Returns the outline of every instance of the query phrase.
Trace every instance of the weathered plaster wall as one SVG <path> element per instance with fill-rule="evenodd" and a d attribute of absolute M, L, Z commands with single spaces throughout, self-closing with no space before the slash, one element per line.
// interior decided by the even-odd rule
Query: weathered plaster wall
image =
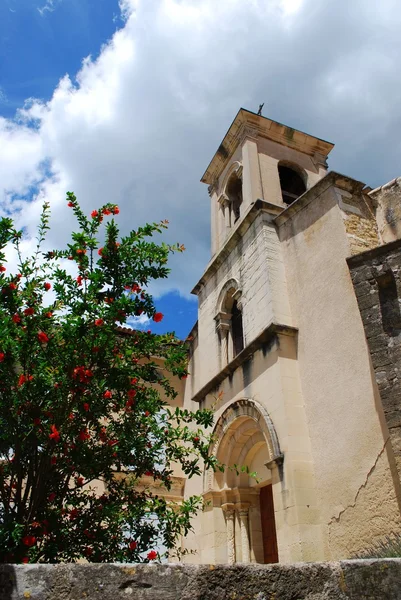
<path fill-rule="evenodd" d="M 291 309 L 295 324 L 299 328 L 298 345 L 298 360 L 301 384 L 310 435 L 323 526 L 326 532 L 329 558 L 346 558 L 367 546 L 378 535 L 385 535 L 401 528 L 398 499 L 395 492 L 388 447 L 383 450 L 388 435 L 376 387 L 372 381 L 369 358 L 358 308 L 346 261 L 350 253 L 350 238 L 346 230 L 343 211 L 339 205 L 338 194 L 323 181 L 319 189 L 320 195 L 309 202 L 293 209 L 288 220 L 278 218 L 280 238 L 285 251 L 287 278 Z"/>
<path fill-rule="evenodd" d="M 389 244 L 351 258 L 348 262 L 361 314 L 376 380 L 380 393 L 381 400 L 399 475 L 401 476 L 401 312 L 401 240 Z"/>
<path fill-rule="evenodd" d="M 327 563 L 264 566 L 248 565 L 222 566 L 158 565 L 116 564 L 0 566 L 0 600 L 128 600 L 329 600 L 396 600 L 401 598 L 401 559 L 388 560 L 350 561 Z"/>

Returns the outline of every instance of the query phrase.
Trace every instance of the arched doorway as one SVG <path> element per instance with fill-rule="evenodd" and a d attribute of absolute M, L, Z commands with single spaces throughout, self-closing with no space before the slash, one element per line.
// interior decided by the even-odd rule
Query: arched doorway
<path fill-rule="evenodd" d="M 278 555 L 273 496 L 273 471 L 282 460 L 278 439 L 272 422 L 268 414 L 261 405 L 252 400 L 242 399 L 229 405 L 218 420 L 214 433 L 214 442 L 210 450 L 227 468 L 222 472 L 207 471 L 204 482 L 205 494 L 219 499 L 221 509 L 224 513 L 226 528 L 226 563 L 249 562 L 267 563 L 278 562 Z"/>

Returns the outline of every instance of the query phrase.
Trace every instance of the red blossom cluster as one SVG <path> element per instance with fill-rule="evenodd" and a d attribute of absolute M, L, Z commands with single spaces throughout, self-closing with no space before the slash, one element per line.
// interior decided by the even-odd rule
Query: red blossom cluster
<path fill-rule="evenodd" d="M 85 384 L 90 382 L 92 377 L 94 376 L 92 369 L 88 369 L 84 366 L 78 366 L 73 369 L 73 373 L 72 375 L 73 379 L 77 380 L 81 383 Z"/>

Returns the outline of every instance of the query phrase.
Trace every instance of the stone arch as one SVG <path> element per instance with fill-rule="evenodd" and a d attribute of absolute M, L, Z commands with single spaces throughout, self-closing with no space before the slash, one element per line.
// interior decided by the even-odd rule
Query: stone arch
<path fill-rule="evenodd" d="M 228 405 L 216 423 L 213 433 L 213 441 L 209 449 L 210 454 L 218 457 L 220 453 L 226 455 L 229 461 L 233 458 L 238 465 L 243 459 L 259 449 L 261 445 L 266 445 L 268 453 L 268 459 L 265 464 L 269 468 L 282 463 L 283 457 L 275 427 L 266 409 L 256 401 L 244 398 L 233 402 Z M 239 444 L 246 422 L 254 422 L 255 433 L 243 444 Z M 204 486 L 204 492 L 213 490 L 215 477 L 213 471 L 209 470 L 205 473 Z M 236 424 L 235 431 L 228 435 L 234 424 Z M 226 484 L 226 477 L 223 482 Z M 220 478 L 221 483 L 224 478 Z"/>
<path fill-rule="evenodd" d="M 221 189 L 223 194 L 226 194 L 226 191 L 227 185 L 229 181 L 234 174 L 238 179 L 242 179 L 242 175 L 243 167 L 241 162 L 239 161 L 234 161 L 230 167 L 227 171 L 225 175 L 221 185 Z"/>
<path fill-rule="evenodd" d="M 231 310 L 232 304 L 235 299 L 238 301 L 241 295 L 241 291 L 239 281 L 235 278 L 229 278 L 223 285 L 218 296 L 216 311 L 216 315 L 222 312 L 228 312 Z"/>
<path fill-rule="evenodd" d="M 216 330 L 219 335 L 221 346 L 221 354 L 222 366 L 224 366 L 244 349 L 245 342 L 243 324 L 241 292 L 238 280 L 234 278 L 230 278 L 223 286 L 218 297 L 215 319 L 216 325 Z"/>

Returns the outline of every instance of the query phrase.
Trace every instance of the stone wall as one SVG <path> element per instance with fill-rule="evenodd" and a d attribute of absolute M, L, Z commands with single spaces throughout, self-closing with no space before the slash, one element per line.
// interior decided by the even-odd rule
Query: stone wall
<path fill-rule="evenodd" d="M 153 565 L 90 564 L 82 565 L 0 565 L 0 596 L 1 600 L 158 600 L 355 600 L 395 600 L 401 598 L 401 559 L 388 559 L 384 560 L 364 560 L 327 563 L 309 563 L 289 565 L 257 566 L 237 565 L 233 566 Z"/>
<path fill-rule="evenodd" d="M 376 381 L 378 386 L 397 466 L 398 473 L 401 474 L 401 310 L 401 239 L 387 244 L 352 257 L 347 260 L 355 290 L 369 348 Z"/>

